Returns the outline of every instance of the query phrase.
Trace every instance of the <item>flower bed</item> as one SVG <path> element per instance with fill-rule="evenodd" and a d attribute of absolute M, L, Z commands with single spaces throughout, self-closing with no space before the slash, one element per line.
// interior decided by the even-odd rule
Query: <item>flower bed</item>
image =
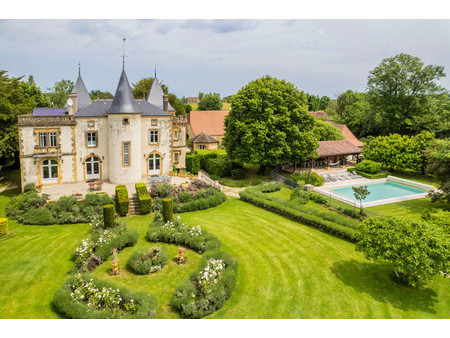
<path fill-rule="evenodd" d="M 84 239 L 81 245 L 77 248 L 73 255 L 74 262 L 78 268 L 83 271 L 92 271 L 99 265 L 109 257 L 113 248 L 120 250 L 126 247 L 135 245 L 139 236 L 136 230 L 129 231 L 124 224 L 119 224 L 114 228 L 103 229 L 101 220 L 97 218 L 91 222 L 92 228 L 92 238 Z"/>
<path fill-rule="evenodd" d="M 156 313 L 157 303 L 156 298 L 145 293 L 132 293 L 124 288 L 119 289 L 112 285 L 90 276 L 78 274 L 68 280 L 62 288 L 57 291 L 54 297 L 53 303 L 58 312 L 70 318 L 85 319 L 124 318 L 156 318 Z"/>
<path fill-rule="evenodd" d="M 142 275 L 151 273 L 156 272 L 162 269 L 167 262 L 168 258 L 167 249 L 158 247 L 154 247 L 148 250 L 142 249 L 134 252 L 130 257 L 126 265 L 134 272 Z"/>
<path fill-rule="evenodd" d="M 58 201 L 47 203 L 46 196 L 39 196 L 35 191 L 28 191 L 13 198 L 6 208 L 6 212 L 9 217 L 18 221 L 24 224 L 43 225 L 59 224 L 88 223 L 93 216 L 101 214 L 103 205 L 114 203 L 108 195 L 104 194 L 100 195 L 96 194 L 86 194 L 83 201 L 78 201 L 78 197 L 74 196 L 62 196 Z"/>
<path fill-rule="evenodd" d="M 159 242 L 174 243 L 186 246 L 200 253 L 210 250 L 220 248 L 220 241 L 214 236 L 201 229 L 200 226 L 192 226 L 182 223 L 179 216 L 174 221 L 164 222 L 160 213 L 157 213 L 154 220 L 151 223 L 147 232 L 147 240 L 154 242 Z"/>
<path fill-rule="evenodd" d="M 177 287 L 172 300 L 173 306 L 179 310 L 183 317 L 190 318 L 200 318 L 209 315 L 223 306 L 225 302 L 230 296 L 236 284 L 237 276 L 237 262 L 233 257 L 223 252 L 215 251 L 205 253 L 197 272 L 192 275 L 188 281 Z"/>
<path fill-rule="evenodd" d="M 162 199 L 166 197 L 170 197 L 174 200 L 173 207 L 173 212 L 178 213 L 207 209 L 222 204 L 226 199 L 226 195 L 216 188 L 205 184 L 198 180 L 196 180 L 191 183 L 185 184 L 180 187 L 174 187 L 167 184 L 161 184 L 156 188 L 152 188 L 152 195 L 155 196 L 154 210 L 161 210 L 162 206 Z"/>

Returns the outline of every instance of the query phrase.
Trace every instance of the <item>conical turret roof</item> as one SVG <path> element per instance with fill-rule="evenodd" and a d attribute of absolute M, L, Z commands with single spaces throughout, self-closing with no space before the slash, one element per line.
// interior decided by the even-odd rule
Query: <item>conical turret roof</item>
<path fill-rule="evenodd" d="M 148 94 L 147 101 L 148 102 L 152 104 L 161 109 L 163 109 L 163 97 L 165 94 L 162 88 L 159 83 L 158 79 L 155 77 L 151 87 Z"/>
<path fill-rule="evenodd" d="M 116 92 L 110 108 L 108 109 L 107 114 L 116 113 L 142 113 L 142 110 L 134 99 L 128 79 L 124 69 L 123 69 Z"/>
<path fill-rule="evenodd" d="M 78 77 L 74 86 L 71 92 L 71 94 L 76 94 L 77 96 L 77 110 L 79 110 L 93 103 L 85 85 L 80 73 L 79 73 Z"/>

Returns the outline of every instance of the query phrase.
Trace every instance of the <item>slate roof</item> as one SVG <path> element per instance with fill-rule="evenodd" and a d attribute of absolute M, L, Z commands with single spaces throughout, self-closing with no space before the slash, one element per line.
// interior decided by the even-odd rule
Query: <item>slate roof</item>
<path fill-rule="evenodd" d="M 342 124 L 338 124 L 332 123 L 332 125 L 339 129 L 344 137 L 344 139 L 348 141 L 358 147 L 363 147 L 364 145 L 364 143 L 358 139 L 356 137 L 346 125 Z"/>
<path fill-rule="evenodd" d="M 107 112 L 109 114 L 120 113 L 118 114 L 131 113 L 142 113 L 142 110 L 136 102 L 133 96 L 129 82 L 124 68 L 121 74 L 114 98 L 112 102 L 110 107 Z"/>
<path fill-rule="evenodd" d="M 188 116 L 188 121 L 195 135 L 199 135 L 202 131 L 206 131 L 210 135 L 218 136 L 222 136 L 225 134 L 224 123 L 225 118 L 228 114 L 230 110 L 218 110 L 214 111 L 191 111 Z"/>
<path fill-rule="evenodd" d="M 319 141 L 319 146 L 317 150 L 318 157 L 330 156 L 341 155 L 348 155 L 359 154 L 363 151 L 358 147 L 350 142 L 346 140 L 334 140 L 332 141 Z"/>
<path fill-rule="evenodd" d="M 165 94 L 157 78 L 155 77 L 151 87 L 147 96 L 147 102 L 148 102 L 163 110 L 164 94 L 165 96 Z M 175 111 L 175 109 L 169 103 L 168 106 L 168 111 Z"/>
<path fill-rule="evenodd" d="M 77 110 L 79 110 L 93 103 L 92 102 L 92 101 L 82 78 L 80 72 L 77 79 L 77 80 L 71 92 L 71 94 L 76 94 L 77 96 Z"/>
<path fill-rule="evenodd" d="M 35 116 L 56 116 L 65 115 L 66 111 L 66 109 L 64 108 L 34 108 L 33 111 L 32 115 Z"/>
<path fill-rule="evenodd" d="M 112 104 L 113 100 L 109 99 L 110 100 L 98 100 L 81 110 L 76 113 L 74 117 L 106 117 Z M 143 116 L 172 116 L 172 115 L 145 101 L 141 100 L 135 100 L 137 108 L 142 115 Z"/>
<path fill-rule="evenodd" d="M 204 131 L 202 131 L 202 132 L 193 138 L 192 141 L 194 143 L 218 143 L 220 142 Z"/>

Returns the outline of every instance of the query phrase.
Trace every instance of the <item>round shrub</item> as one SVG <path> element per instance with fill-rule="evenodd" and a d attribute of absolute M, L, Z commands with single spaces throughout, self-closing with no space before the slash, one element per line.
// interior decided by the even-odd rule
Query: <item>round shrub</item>
<path fill-rule="evenodd" d="M 172 221 L 173 221 L 173 200 L 170 198 L 165 198 L 162 200 L 163 218 L 165 222 Z"/>
<path fill-rule="evenodd" d="M 4 235 L 8 232 L 8 219 L 6 218 L 0 218 L 0 237 Z"/>
<path fill-rule="evenodd" d="M 236 169 L 232 169 L 231 171 L 231 175 L 232 179 L 237 180 L 239 180 L 244 179 L 245 175 L 245 169 L 243 168 L 238 168 Z"/>
<path fill-rule="evenodd" d="M 24 224 L 43 225 L 47 225 L 56 224 L 57 222 L 50 211 L 48 209 L 44 208 L 39 208 L 37 209 L 31 209 L 26 212 L 18 218 L 19 221 Z"/>
<path fill-rule="evenodd" d="M 24 193 L 27 192 L 35 192 L 36 188 L 34 183 L 27 183 L 24 187 Z"/>
<path fill-rule="evenodd" d="M 142 275 L 147 274 L 158 271 L 167 263 L 168 258 L 167 249 L 158 247 L 154 247 L 148 250 L 142 249 L 134 252 L 130 257 L 126 265 L 134 272 Z"/>
<path fill-rule="evenodd" d="M 359 171 L 370 174 L 374 174 L 381 170 L 381 163 L 369 160 L 365 160 L 356 165 L 356 170 Z"/>
<path fill-rule="evenodd" d="M 114 227 L 115 223 L 114 221 L 115 219 L 115 209 L 113 204 L 108 204 L 103 206 L 103 212 L 104 224 L 105 228 L 107 228 Z"/>

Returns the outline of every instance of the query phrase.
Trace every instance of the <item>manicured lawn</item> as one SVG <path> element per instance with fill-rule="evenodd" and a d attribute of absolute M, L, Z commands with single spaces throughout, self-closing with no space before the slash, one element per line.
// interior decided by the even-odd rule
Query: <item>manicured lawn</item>
<path fill-rule="evenodd" d="M 411 219 L 420 219 L 422 213 L 426 210 L 430 210 L 434 208 L 441 208 L 446 210 L 450 210 L 449 204 L 439 203 L 431 203 L 430 198 L 421 199 L 401 202 L 383 205 L 367 208 L 366 209 L 377 213 L 386 216 L 393 216 Z"/>
<path fill-rule="evenodd" d="M 355 252 L 353 244 L 320 231 L 300 224 L 236 199 L 229 199 L 220 206 L 203 211 L 181 214 L 182 219 L 191 224 L 200 225 L 220 238 L 223 250 L 235 256 L 239 265 L 238 282 L 233 294 L 222 309 L 209 317 L 214 318 L 448 318 L 450 314 L 450 284 L 439 276 L 425 290 L 418 290 L 394 284 L 390 278 L 391 269 L 389 265 L 369 262 L 359 253 Z M 88 236 L 88 225 L 25 226 L 10 221 L 11 233 L 0 240 L 0 281 L 2 288 L 0 296 L 0 318 L 57 318 L 50 305 L 54 293 L 64 282 L 73 266 L 70 256 L 81 240 Z M 116 277 L 108 277 L 107 270 L 111 268 L 111 262 L 106 262 L 95 271 L 96 275 L 132 289 L 145 291 L 156 295 L 159 303 L 158 318 L 178 318 L 178 313 L 172 310 L 169 304 L 175 286 L 184 281 L 195 269 L 201 256 L 189 250 L 186 254 L 190 264 L 179 266 L 172 261 L 157 274 L 146 276 L 138 276 L 126 271 L 125 264 L 130 254 L 139 247 L 150 247 L 154 245 L 145 241 L 144 236 L 151 216 L 138 216 L 127 219 L 128 226 L 139 231 L 140 237 L 136 246 L 122 251 L 119 256 L 123 275 Z M 7 202 L 8 192 L 0 195 L 0 214 Z M 165 245 L 169 252 L 169 259 L 175 257 L 177 245 Z"/>
<path fill-rule="evenodd" d="M 254 181 L 259 181 L 266 182 L 270 181 L 270 175 L 258 175 L 259 165 L 248 164 L 244 164 L 243 168 L 246 170 L 245 179 L 235 180 L 230 177 L 223 177 L 218 180 L 223 185 L 231 187 L 246 187 L 251 186 Z"/>

